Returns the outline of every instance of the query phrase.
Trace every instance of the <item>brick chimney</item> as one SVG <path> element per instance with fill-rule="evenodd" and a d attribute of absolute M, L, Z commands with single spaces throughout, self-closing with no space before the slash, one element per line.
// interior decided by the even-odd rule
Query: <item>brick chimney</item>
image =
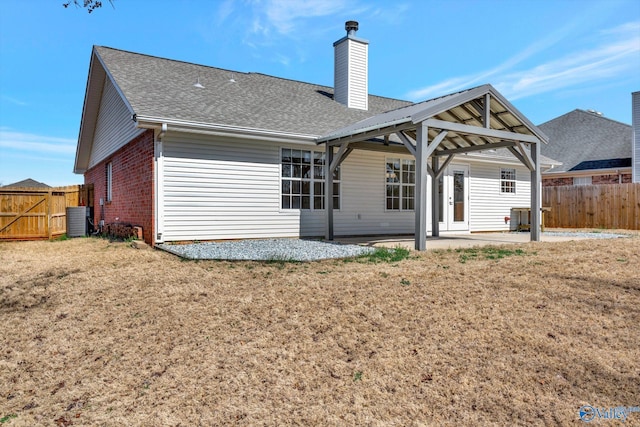
<path fill-rule="evenodd" d="M 368 41 L 357 37 L 358 21 L 347 21 L 345 24 L 347 35 L 333 44 L 334 48 L 334 100 L 343 104 L 350 108 L 368 110 Z"/>

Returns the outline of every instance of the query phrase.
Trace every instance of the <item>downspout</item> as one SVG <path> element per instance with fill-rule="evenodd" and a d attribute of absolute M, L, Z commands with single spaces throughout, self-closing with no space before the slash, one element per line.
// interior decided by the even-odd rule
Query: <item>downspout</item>
<path fill-rule="evenodd" d="M 168 130 L 168 126 L 166 122 L 163 122 L 160 130 L 156 137 L 155 146 L 155 212 L 155 229 L 154 244 L 163 242 L 164 207 L 164 200 L 163 196 L 164 192 L 164 183 L 163 179 L 164 169 L 164 164 L 163 139 Z"/>
<path fill-rule="evenodd" d="M 158 141 L 161 142 L 163 138 L 167 131 L 168 127 L 167 123 L 162 123 L 160 133 L 159 131 L 158 137 Z"/>

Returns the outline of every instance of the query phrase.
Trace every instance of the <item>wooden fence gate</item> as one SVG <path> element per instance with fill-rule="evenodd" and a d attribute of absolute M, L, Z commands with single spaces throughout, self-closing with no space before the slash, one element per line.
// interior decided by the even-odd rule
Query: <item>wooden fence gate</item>
<path fill-rule="evenodd" d="M 629 183 L 625 184 L 616 184 L 575 186 L 543 187 L 542 205 L 552 209 L 545 213 L 545 225 L 549 227 L 570 228 L 595 228 L 618 229 L 640 230 L 640 183 Z"/>
<path fill-rule="evenodd" d="M 26 240 L 51 239 L 66 233 L 66 208 L 77 206 L 83 201 L 82 186 L 76 185 L 72 186 L 49 188 L 0 188 L 0 240 Z"/>

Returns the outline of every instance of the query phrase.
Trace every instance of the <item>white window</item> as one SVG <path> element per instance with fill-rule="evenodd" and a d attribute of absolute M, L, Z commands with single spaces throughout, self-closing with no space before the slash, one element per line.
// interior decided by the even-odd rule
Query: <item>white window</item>
<path fill-rule="evenodd" d="M 106 201 L 111 203 L 112 199 L 112 163 L 110 162 L 106 164 Z"/>
<path fill-rule="evenodd" d="M 390 158 L 386 160 L 386 169 L 385 173 L 386 181 L 386 210 L 414 210 L 415 198 L 415 159 L 406 159 Z"/>
<path fill-rule="evenodd" d="M 316 151 L 281 148 L 281 209 L 290 209 L 321 210 L 325 208 L 324 188 L 325 184 L 324 176 L 325 152 Z M 333 201 L 334 209 L 340 209 L 340 170 L 338 166 L 333 176 Z"/>
<path fill-rule="evenodd" d="M 574 177 L 573 180 L 573 185 L 577 186 L 590 185 L 592 184 L 592 177 L 590 176 L 586 176 L 584 177 Z"/>
<path fill-rule="evenodd" d="M 516 193 L 516 170 L 513 168 L 501 168 L 500 177 L 500 183 L 501 193 Z"/>

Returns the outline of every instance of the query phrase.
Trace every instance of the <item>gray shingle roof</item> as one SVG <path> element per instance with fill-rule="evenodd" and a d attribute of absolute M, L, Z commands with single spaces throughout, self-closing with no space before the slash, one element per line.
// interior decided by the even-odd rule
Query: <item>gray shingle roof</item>
<path fill-rule="evenodd" d="M 25 187 L 32 188 L 51 188 L 50 186 L 44 183 L 29 178 L 24 180 L 17 182 L 9 184 L 1 188 L 21 188 Z"/>
<path fill-rule="evenodd" d="M 369 110 L 351 109 L 333 100 L 333 88 L 325 86 L 280 78 L 258 73 L 246 73 L 162 58 L 105 47 L 95 46 L 94 51 L 135 113 L 140 117 L 174 120 L 200 124 L 229 126 L 318 137 L 376 115 L 398 109 L 410 110 L 414 104 L 408 101 L 369 95 Z M 515 159 L 506 149 L 491 153 L 483 153 L 488 157 Z M 437 103 L 448 100 L 454 93 L 432 100 Z M 543 163 L 553 164 L 552 160 L 543 157 Z M 198 80 L 204 88 L 193 86 Z M 404 110 L 396 114 L 404 114 Z"/>
<path fill-rule="evenodd" d="M 411 104 L 410 102 L 369 95 L 369 111 L 351 109 L 333 100 L 333 88 L 254 73 L 245 73 L 161 58 L 104 47 L 94 48 L 137 115 L 158 118 L 173 119 L 201 123 L 243 127 L 282 132 L 320 136 L 330 131 L 379 113 Z M 193 87 L 198 80 L 205 88 Z"/>
<path fill-rule="evenodd" d="M 554 168 L 552 172 L 564 172 L 574 170 L 597 169 L 611 167 L 612 163 L 618 165 L 613 167 L 622 167 L 626 159 L 630 159 L 632 146 L 632 126 L 583 110 L 577 109 L 537 126 L 549 137 L 549 144 L 540 146 L 542 154 L 562 162 L 561 166 Z"/>

